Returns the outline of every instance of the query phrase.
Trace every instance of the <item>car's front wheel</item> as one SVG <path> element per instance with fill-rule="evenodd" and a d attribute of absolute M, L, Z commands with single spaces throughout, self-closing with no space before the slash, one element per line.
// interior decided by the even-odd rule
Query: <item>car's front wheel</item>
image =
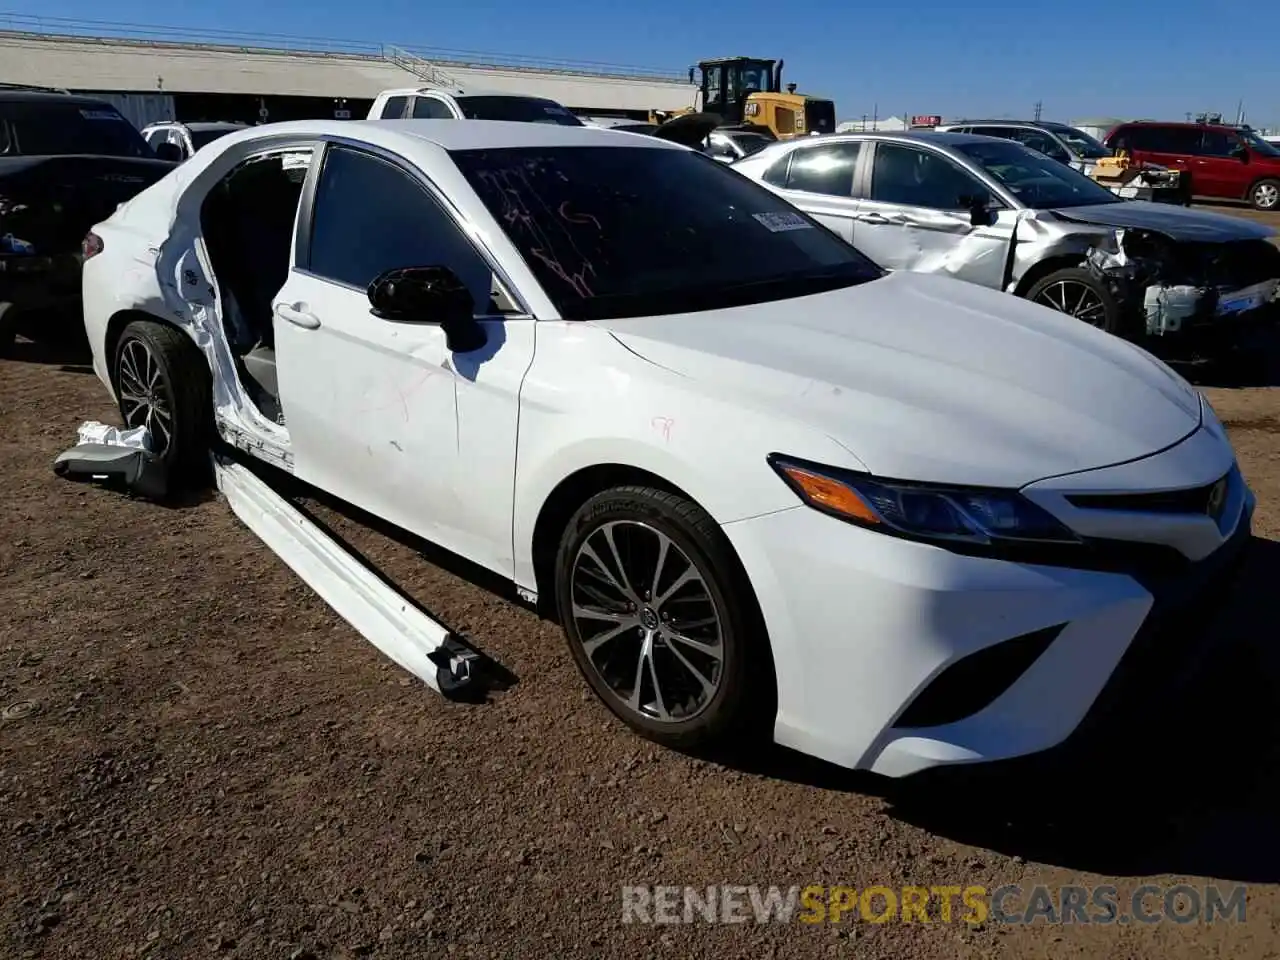
<path fill-rule="evenodd" d="M 208 470 L 208 450 L 212 438 L 211 379 L 207 360 L 189 337 L 172 327 L 155 321 L 137 320 L 127 325 L 116 345 L 113 372 L 121 415 L 127 428 L 147 426 L 151 441 L 151 450 L 166 466 L 170 476 L 181 483 L 204 477 Z"/>
<path fill-rule="evenodd" d="M 774 716 L 774 685 L 771 657 L 752 590 L 723 532 L 701 507 L 681 496 L 648 486 L 617 487 L 594 496 L 575 513 L 562 536 L 556 567 L 557 608 L 573 656 L 590 687 L 619 718 L 650 739 L 680 749 L 719 749 L 757 740 L 770 729 Z"/>
<path fill-rule="evenodd" d="M 1119 303 L 1108 288 L 1089 270 L 1077 267 L 1057 270 L 1036 281 L 1025 293 L 1027 299 L 1067 314 L 1109 333 L 1122 335 L 1122 311 Z"/>

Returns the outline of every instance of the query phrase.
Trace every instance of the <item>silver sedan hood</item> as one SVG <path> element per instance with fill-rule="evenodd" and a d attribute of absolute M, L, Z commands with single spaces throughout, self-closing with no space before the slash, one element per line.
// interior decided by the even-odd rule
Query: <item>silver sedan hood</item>
<path fill-rule="evenodd" d="M 890 477 L 1015 488 L 1034 481 L 1144 457 L 1176 443 L 1197 429 L 1201 420 L 1200 398 L 1191 387 L 1144 351 L 1067 316 L 1016 297 L 953 279 L 897 272 L 882 279 L 830 293 L 716 311 L 598 322 L 635 354 L 687 378 L 691 386 L 759 413 L 762 425 L 781 418 L 818 430 L 847 448 L 869 471 Z"/>
<path fill-rule="evenodd" d="M 1066 221 L 1130 229 L 1145 229 L 1159 232 L 1176 241 L 1222 242 L 1269 238 L 1276 233 L 1274 228 L 1241 218 L 1161 203 L 1132 200 L 1084 206 L 1067 207 L 1053 210 L 1054 215 Z"/>

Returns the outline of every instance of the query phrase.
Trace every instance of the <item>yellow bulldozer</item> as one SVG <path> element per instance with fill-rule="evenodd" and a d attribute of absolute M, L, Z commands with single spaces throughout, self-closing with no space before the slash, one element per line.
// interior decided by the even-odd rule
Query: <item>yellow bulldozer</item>
<path fill-rule="evenodd" d="M 662 124 L 682 116 L 699 113 L 715 118 L 718 126 L 764 133 L 783 140 L 815 133 L 829 133 L 835 130 L 835 108 L 832 100 L 797 93 L 795 84 L 790 84 L 783 90 L 781 80 L 784 61 L 743 57 L 730 57 L 704 60 L 689 70 L 689 82 L 699 87 L 694 106 L 676 111 L 650 111 L 650 123 Z"/>

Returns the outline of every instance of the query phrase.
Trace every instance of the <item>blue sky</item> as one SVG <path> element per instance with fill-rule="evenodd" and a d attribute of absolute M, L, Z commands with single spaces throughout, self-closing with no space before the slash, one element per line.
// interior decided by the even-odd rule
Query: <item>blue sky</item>
<path fill-rule="evenodd" d="M 660 0 L 631 3 L 594 0 L 474 0 L 434 3 L 399 0 L 365 3 L 336 0 L 221 0 L 180 5 L 149 0 L 61 0 L 57 3 L 0 0 L 0 27 L 5 13 L 204 29 L 217 29 L 323 37 L 681 69 L 703 57 L 742 54 L 786 59 L 785 80 L 795 81 L 802 91 L 833 97 L 840 119 L 855 119 L 864 114 L 1029 115 L 1039 99 L 1046 119 L 1116 116 L 1182 118 L 1187 111 L 1217 110 L 1234 119 L 1237 102 L 1243 98 L 1248 121 L 1256 126 L 1280 125 L 1280 54 L 1260 0 L 1168 0 L 1164 3 L 1079 4 L 1064 0 L 991 0 L 979 4 L 929 0 L 869 5 L 837 0 L 724 0 L 714 3 Z"/>

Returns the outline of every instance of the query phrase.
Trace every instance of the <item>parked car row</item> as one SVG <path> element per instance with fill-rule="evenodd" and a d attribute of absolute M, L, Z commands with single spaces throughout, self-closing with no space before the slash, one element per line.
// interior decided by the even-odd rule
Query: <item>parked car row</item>
<path fill-rule="evenodd" d="M 1280 251 L 1266 239 L 1276 231 L 1248 220 L 1169 205 L 1124 200 L 1081 173 L 1019 142 L 954 132 L 839 134 L 771 145 L 732 167 L 788 199 L 887 269 L 940 274 L 1015 294 L 1064 312 L 1101 329 L 1134 340 L 1185 334 L 1205 334 L 1222 342 L 1231 328 L 1252 322 L 1275 322 L 1274 306 L 1280 286 Z"/>

